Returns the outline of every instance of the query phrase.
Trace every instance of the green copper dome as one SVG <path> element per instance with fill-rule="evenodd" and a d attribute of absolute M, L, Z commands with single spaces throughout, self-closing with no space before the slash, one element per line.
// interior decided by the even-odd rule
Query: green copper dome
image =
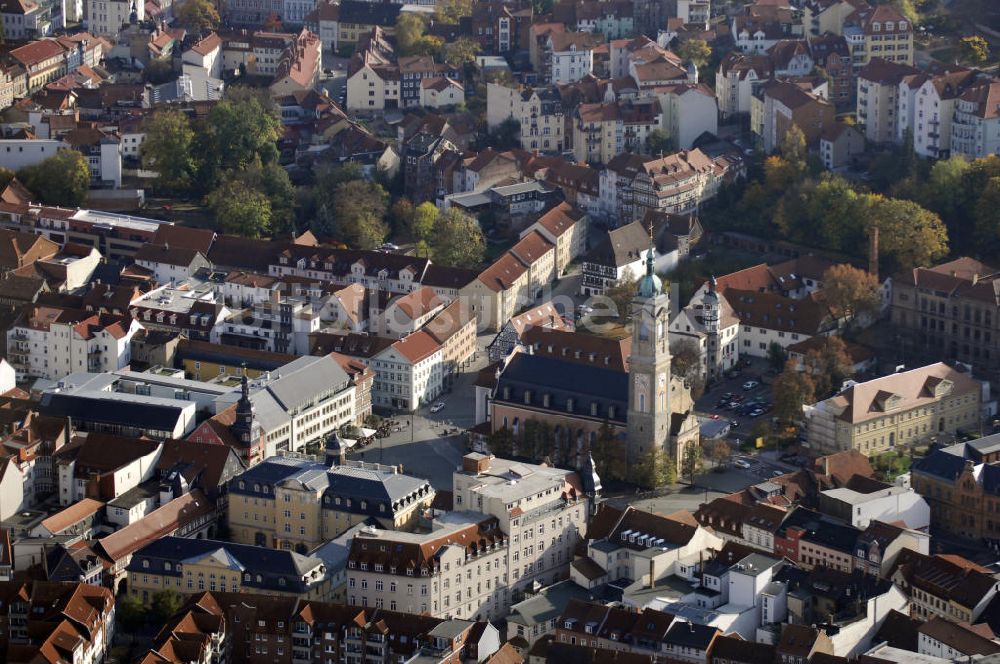
<path fill-rule="evenodd" d="M 637 296 L 644 298 L 653 298 L 660 294 L 662 290 L 662 283 L 659 277 L 655 273 L 654 267 L 655 255 L 654 250 L 651 246 L 647 254 L 646 265 L 646 274 L 640 281 L 638 287 Z"/>

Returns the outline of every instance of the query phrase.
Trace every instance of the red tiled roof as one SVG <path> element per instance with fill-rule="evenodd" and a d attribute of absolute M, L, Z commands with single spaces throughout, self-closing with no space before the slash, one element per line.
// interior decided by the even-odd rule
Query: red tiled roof
<path fill-rule="evenodd" d="M 393 348 L 414 365 L 428 357 L 441 348 L 440 344 L 426 331 L 421 330 L 409 335 L 393 344 Z"/>

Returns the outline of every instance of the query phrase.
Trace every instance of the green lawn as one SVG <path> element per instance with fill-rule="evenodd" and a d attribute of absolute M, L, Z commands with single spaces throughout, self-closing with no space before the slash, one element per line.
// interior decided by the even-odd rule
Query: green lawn
<path fill-rule="evenodd" d="M 870 457 L 870 461 L 878 477 L 884 481 L 891 482 L 897 477 L 908 472 L 911 464 L 911 457 L 907 454 L 900 455 L 898 452 L 887 452 L 880 455 Z"/>

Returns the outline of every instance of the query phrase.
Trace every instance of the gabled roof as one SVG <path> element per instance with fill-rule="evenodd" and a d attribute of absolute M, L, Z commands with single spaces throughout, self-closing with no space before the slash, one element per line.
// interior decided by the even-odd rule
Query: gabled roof
<path fill-rule="evenodd" d="M 494 292 L 499 292 L 509 289 L 527 270 L 525 264 L 508 251 L 503 254 L 479 275 L 478 279 Z"/>
<path fill-rule="evenodd" d="M 392 346 L 398 353 L 408 360 L 411 364 L 415 364 L 425 359 L 441 349 L 441 344 L 430 334 L 423 330 L 419 330 L 396 342 Z"/>
<path fill-rule="evenodd" d="M 935 615 L 923 624 L 918 630 L 919 634 L 946 646 L 966 656 L 983 655 L 994 655 L 1000 653 L 1000 645 L 992 639 L 992 630 L 989 637 L 976 631 L 968 623 L 957 623 Z"/>
<path fill-rule="evenodd" d="M 104 503 L 90 498 L 84 498 L 56 513 L 42 521 L 41 525 L 54 535 L 60 533 L 67 528 L 95 514 L 104 507 Z"/>
<path fill-rule="evenodd" d="M 836 412 L 838 419 L 854 423 L 879 418 L 890 412 L 903 412 L 913 408 L 934 403 L 939 399 L 935 392 L 954 395 L 963 394 L 974 394 L 978 400 L 981 389 L 980 382 L 967 375 L 941 362 L 856 384 L 823 402 Z"/>
<path fill-rule="evenodd" d="M 567 202 L 562 202 L 545 213 L 535 222 L 540 225 L 554 237 L 560 237 L 572 229 L 578 221 L 584 217 L 586 213 Z"/>
<path fill-rule="evenodd" d="M 339 21 L 342 24 L 346 23 L 362 25 L 372 25 L 387 28 L 394 28 L 402 8 L 402 5 L 391 3 L 377 3 L 360 0 L 340 0 Z"/>
<path fill-rule="evenodd" d="M 611 506 L 605 503 L 602 508 L 592 519 L 585 536 L 587 540 L 605 539 L 627 548 L 641 550 L 650 547 L 630 541 L 628 537 L 622 539 L 621 535 L 639 533 L 649 536 L 654 540 L 663 541 L 656 546 L 682 547 L 688 544 L 697 531 L 699 526 L 670 517 L 644 511 L 628 506 L 623 510 Z"/>
<path fill-rule="evenodd" d="M 143 245 L 136 251 L 135 260 L 158 264 L 186 267 L 190 266 L 201 255 L 199 251 L 182 246 L 163 244 L 163 245 L 148 243 Z"/>
<path fill-rule="evenodd" d="M 175 499 L 151 512 L 139 520 L 97 541 L 97 548 L 110 562 L 114 563 L 135 552 L 148 544 L 175 539 L 169 536 L 186 525 L 213 513 L 215 509 L 214 501 L 209 500 L 202 491 L 197 489 Z M 183 540 L 193 542 L 204 542 L 207 540 Z"/>
<path fill-rule="evenodd" d="M 528 327 L 521 335 L 521 343 L 531 348 L 531 353 L 538 356 L 549 357 L 565 362 L 601 367 L 623 372 L 627 371 L 632 344 L 631 336 L 618 339 L 571 331 L 568 327 L 563 325 L 561 319 L 556 311 L 558 322 L 551 326 L 546 322 L 539 322 Z"/>
<path fill-rule="evenodd" d="M 16 48 L 10 51 L 10 56 L 26 67 L 30 68 L 43 62 L 51 58 L 62 57 L 65 53 L 65 48 L 57 41 L 53 39 L 41 39 Z"/>

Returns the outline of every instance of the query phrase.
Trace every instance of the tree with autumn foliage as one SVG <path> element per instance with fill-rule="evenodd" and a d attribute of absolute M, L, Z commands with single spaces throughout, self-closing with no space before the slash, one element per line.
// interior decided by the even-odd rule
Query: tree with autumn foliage
<path fill-rule="evenodd" d="M 828 267 L 823 276 L 823 294 L 826 303 L 835 317 L 850 321 L 860 316 L 874 313 L 878 309 L 880 302 L 879 286 L 877 278 L 866 270 L 845 263 Z"/>
<path fill-rule="evenodd" d="M 813 381 L 813 399 L 820 400 L 829 397 L 841 387 L 845 379 L 853 375 L 853 361 L 843 340 L 838 337 L 821 337 L 818 347 L 811 349 L 806 355 L 803 362 L 804 370 Z"/>
<path fill-rule="evenodd" d="M 174 14 L 179 24 L 191 32 L 199 33 L 217 28 L 221 21 L 219 13 L 214 3 L 210 0 L 186 0 L 174 6 Z"/>
<path fill-rule="evenodd" d="M 805 372 L 799 370 L 796 360 L 789 359 L 782 373 L 776 377 L 772 386 L 773 400 L 773 413 L 782 421 L 793 422 L 800 420 L 802 416 L 802 408 L 804 404 L 815 402 L 815 381 Z"/>

